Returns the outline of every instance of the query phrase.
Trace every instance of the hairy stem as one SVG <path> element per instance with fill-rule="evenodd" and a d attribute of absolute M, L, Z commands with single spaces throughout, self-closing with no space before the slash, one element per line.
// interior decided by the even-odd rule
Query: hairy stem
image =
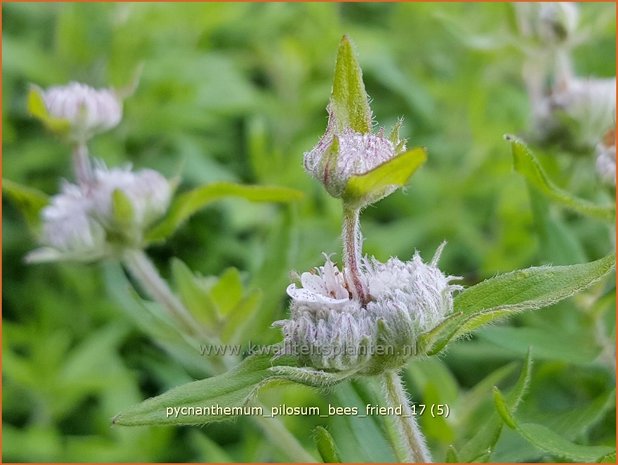
<path fill-rule="evenodd" d="M 400 461 L 407 463 L 429 463 L 432 461 L 430 453 L 426 445 L 424 437 L 416 421 L 416 417 L 410 406 L 409 399 L 402 384 L 400 376 L 394 371 L 387 371 L 382 375 L 383 379 L 383 389 L 387 407 L 402 408 L 402 416 L 394 415 L 388 417 L 392 427 L 390 433 L 395 437 L 391 437 L 395 450 Z"/>
<path fill-rule="evenodd" d="M 360 210 L 344 207 L 342 235 L 343 245 L 343 254 L 344 268 L 346 272 L 345 278 L 349 289 L 352 292 L 353 296 L 363 303 L 363 305 L 367 303 L 369 299 L 368 293 L 361 279 L 360 265 L 362 246 L 362 236 L 360 230 L 360 219 L 359 221 Z"/>
<path fill-rule="evenodd" d="M 123 256 L 123 262 L 131 275 L 139 284 L 143 291 L 147 293 L 149 297 L 162 305 L 175 322 L 188 334 L 193 336 L 197 335 L 199 325 L 195 321 L 180 300 L 173 293 L 166 282 L 159 274 L 157 269 L 143 250 L 127 250 Z"/>
<path fill-rule="evenodd" d="M 75 176 L 80 185 L 88 184 L 92 179 L 93 175 L 92 170 L 92 164 L 89 155 L 87 146 L 84 142 L 79 142 L 74 146 L 72 159 Z"/>

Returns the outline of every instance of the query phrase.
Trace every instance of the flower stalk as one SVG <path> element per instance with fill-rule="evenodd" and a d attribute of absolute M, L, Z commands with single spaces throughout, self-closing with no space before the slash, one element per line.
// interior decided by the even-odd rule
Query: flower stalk
<path fill-rule="evenodd" d="M 368 304 L 369 296 L 366 287 L 361 278 L 360 266 L 362 246 L 362 234 L 360 230 L 360 210 L 351 208 L 344 206 L 342 233 L 344 270 L 346 270 L 346 283 L 352 295 L 364 305 Z"/>
<path fill-rule="evenodd" d="M 82 142 L 78 142 L 74 147 L 72 157 L 73 167 L 76 179 L 80 185 L 86 185 L 93 177 L 92 163 L 89 156 L 87 145 Z"/>
<path fill-rule="evenodd" d="M 410 405 L 409 398 L 404 388 L 399 374 L 395 371 L 387 371 L 382 375 L 383 387 L 383 391 L 387 407 L 397 408 L 401 406 L 402 410 L 402 416 L 396 415 L 389 417 L 392 427 L 389 431 L 394 448 L 400 462 L 409 463 L 431 463 L 432 459 L 424 437 L 417 423 L 416 418 Z"/>

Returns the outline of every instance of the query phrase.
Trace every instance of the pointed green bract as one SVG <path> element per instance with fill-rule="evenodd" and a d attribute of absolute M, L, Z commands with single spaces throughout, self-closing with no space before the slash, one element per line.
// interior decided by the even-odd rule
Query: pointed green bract
<path fill-rule="evenodd" d="M 379 200 L 392 191 L 392 189 L 404 186 L 417 169 L 427 160 L 426 148 L 415 148 L 401 154 L 382 164 L 370 171 L 362 175 L 354 176 L 350 177 L 346 185 L 342 198 L 349 208 L 360 208 Z"/>
<path fill-rule="evenodd" d="M 51 131 L 61 135 L 68 133 L 70 129 L 70 124 L 67 120 L 53 117 L 49 115 L 42 94 L 42 90 L 35 86 L 31 86 L 27 98 L 27 108 L 31 115 L 40 120 Z"/>
<path fill-rule="evenodd" d="M 124 192 L 120 189 L 115 189 L 112 193 L 112 215 L 116 225 L 124 228 L 131 225 L 134 220 L 134 209 L 130 200 Z"/>
<path fill-rule="evenodd" d="M 572 196 L 571 194 L 556 186 L 547 175 L 538 161 L 523 141 L 514 136 L 506 135 L 505 139 L 511 143 L 514 167 L 516 171 L 523 175 L 528 181 L 533 186 L 549 198 L 558 203 L 581 214 L 601 219 L 613 221 L 615 218 L 615 205 L 598 205 L 592 202 Z"/>
<path fill-rule="evenodd" d="M 371 132 L 372 124 L 372 115 L 368 98 L 362 78 L 362 71 L 358 63 L 350 39 L 344 35 L 339 45 L 333 85 L 329 108 L 335 120 L 337 133 L 350 128 L 357 132 L 365 134 Z"/>

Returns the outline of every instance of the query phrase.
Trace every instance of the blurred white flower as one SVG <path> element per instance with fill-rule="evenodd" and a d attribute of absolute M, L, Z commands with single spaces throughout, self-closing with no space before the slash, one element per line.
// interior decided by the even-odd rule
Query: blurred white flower
<path fill-rule="evenodd" d="M 89 182 L 78 185 L 64 182 L 60 193 L 53 197 L 49 205 L 42 210 L 41 216 L 42 222 L 41 243 L 43 247 L 32 252 L 25 258 L 29 262 L 38 262 L 56 260 L 92 261 L 122 250 L 127 247 L 140 247 L 145 229 L 155 220 L 161 217 L 168 208 L 172 192 L 170 184 L 164 177 L 155 171 L 147 169 L 134 172 L 128 167 L 107 169 L 102 163 L 98 163 Z M 120 221 L 114 207 L 114 194 L 119 190 L 130 205 L 130 221 Z"/>
<path fill-rule="evenodd" d="M 523 37 L 530 38 L 540 42 L 544 45 L 549 45 L 562 43 L 573 38 L 578 26 L 579 15 L 577 5 L 571 2 L 518 2 L 514 3 L 519 31 Z"/>
<path fill-rule="evenodd" d="M 615 125 L 616 105 L 616 78 L 610 78 L 579 78 L 573 77 L 558 84 L 546 100 L 546 112 L 539 124 L 539 128 L 549 134 L 557 134 L 568 138 L 575 148 L 583 150 L 591 150 L 609 129 Z"/>
<path fill-rule="evenodd" d="M 597 144 L 596 149 L 596 165 L 597 171 L 603 182 L 615 186 L 616 184 L 616 133 L 614 128 L 613 130 L 608 131 L 602 141 Z"/>
<path fill-rule="evenodd" d="M 133 210 L 133 216 L 132 221 L 135 227 L 140 230 L 150 225 L 155 220 L 162 216 L 168 208 L 172 193 L 171 185 L 168 180 L 159 173 L 150 169 L 144 169 L 137 171 L 132 171 L 130 166 L 119 168 L 113 168 L 109 169 L 99 162 L 93 172 L 93 179 L 87 188 L 93 203 L 92 214 L 109 229 L 117 227 L 113 210 L 113 194 L 115 190 L 120 190 L 129 200 Z M 121 229 L 127 225 L 120 225 Z"/>
<path fill-rule="evenodd" d="M 78 142 L 84 142 L 96 134 L 114 128 L 122 119 L 122 100 L 113 89 L 96 89 L 77 82 L 72 82 L 65 86 L 55 86 L 40 92 L 49 116 L 58 119 L 67 121 L 70 126 L 70 137 Z"/>
<path fill-rule="evenodd" d="M 366 305 L 354 298 L 347 288 L 342 272 L 327 258 L 325 265 L 316 269 L 314 273 L 303 273 L 300 279 L 301 289 L 294 284 L 288 287 L 288 294 L 291 298 L 290 319 L 278 321 L 273 325 L 282 327 L 286 346 L 314 368 L 341 370 L 357 369 L 367 373 L 378 371 L 390 363 L 396 366 L 413 354 L 411 349 L 415 345 L 418 335 L 437 326 L 453 309 L 453 293 L 462 287 L 451 283 L 456 278 L 444 275 L 436 266 L 443 245 L 430 263 L 424 263 L 417 252 L 408 263 L 392 258 L 385 263 L 381 263 L 373 258 L 364 258 L 362 278 L 370 294 L 370 300 Z M 376 360 L 376 355 L 384 355 L 391 348 L 389 360 Z"/>

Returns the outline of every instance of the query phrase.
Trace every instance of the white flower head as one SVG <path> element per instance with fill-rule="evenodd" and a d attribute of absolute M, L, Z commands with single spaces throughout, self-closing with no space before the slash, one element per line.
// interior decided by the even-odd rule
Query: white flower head
<path fill-rule="evenodd" d="M 164 214 L 168 207 L 172 193 L 170 183 L 160 174 L 152 170 L 146 169 L 134 172 L 128 168 L 117 168 L 107 169 L 102 163 L 98 163 L 89 182 L 78 185 L 64 182 L 60 193 L 53 197 L 49 205 L 42 210 L 41 217 L 42 221 L 41 242 L 43 247 L 30 253 L 25 259 L 30 262 L 38 262 L 56 260 L 93 261 L 122 250 L 127 247 L 141 246 L 145 229 Z M 129 218 L 119 218 L 114 203 L 114 196 L 119 191 L 130 206 Z"/>
<path fill-rule="evenodd" d="M 119 168 L 107 168 L 101 163 L 93 170 L 93 179 L 87 188 L 93 203 L 92 214 L 103 224 L 110 228 L 117 227 L 113 209 L 113 192 L 119 190 L 129 201 L 133 210 L 132 219 L 133 225 L 140 230 L 152 224 L 153 221 L 161 217 L 168 208 L 172 193 L 170 182 L 159 173 L 150 169 L 144 169 L 137 171 L 132 171 L 130 166 Z M 121 229 L 127 225 L 120 225 Z"/>
<path fill-rule="evenodd" d="M 334 197 L 341 198 L 348 181 L 351 177 L 365 174 L 390 160 L 405 151 L 405 141 L 399 140 L 398 131 L 400 122 L 390 138 L 385 137 L 384 130 L 380 129 L 377 133 L 359 133 L 350 128 L 337 131 L 335 119 L 333 114 L 329 109 L 329 122 L 325 133 L 313 149 L 304 154 L 304 167 L 307 172 L 323 184 L 329 193 Z M 394 192 L 395 186 L 382 193 L 380 198 Z"/>
<path fill-rule="evenodd" d="M 72 82 L 64 86 L 55 86 L 40 92 L 43 99 L 48 116 L 55 119 L 67 121 L 69 128 L 69 137 L 78 142 L 84 142 L 96 134 L 114 128 L 122 119 L 122 100 L 113 89 L 96 89 L 77 82 Z"/>
<path fill-rule="evenodd" d="M 615 128 L 606 133 L 602 141 L 597 144 L 596 149 L 596 167 L 599 175 L 604 183 L 615 186 L 616 184 L 616 137 Z"/>
<path fill-rule="evenodd" d="M 546 97 L 543 103 L 545 109 L 537 124 L 543 137 L 558 138 L 571 144 L 578 150 L 583 150 L 587 151 L 593 149 L 609 128 L 614 126 L 616 111 L 616 78 L 582 78 L 572 77 L 557 84 L 550 95 Z"/>
<path fill-rule="evenodd" d="M 516 10 L 519 30 L 522 35 L 527 38 L 533 38 L 545 45 L 563 44 L 573 38 L 577 30 L 579 19 L 579 15 L 577 5 L 571 2 L 524 2 L 514 4 Z"/>
<path fill-rule="evenodd" d="M 373 258 L 364 258 L 362 276 L 371 298 L 366 305 L 355 298 L 348 289 L 343 273 L 327 257 L 325 265 L 316 269 L 314 273 L 302 273 L 300 280 L 300 288 L 293 284 L 286 290 L 291 298 L 290 319 L 275 322 L 275 326 L 282 326 L 285 345 L 304 362 L 317 369 L 338 370 L 357 370 L 362 373 L 374 373 L 386 368 L 398 367 L 413 355 L 417 337 L 422 333 L 433 328 L 453 311 L 453 293 L 462 287 L 451 284 L 455 277 L 445 275 L 436 267 L 442 245 L 430 263 L 424 263 L 417 252 L 408 263 L 393 258 L 382 264 Z"/>

